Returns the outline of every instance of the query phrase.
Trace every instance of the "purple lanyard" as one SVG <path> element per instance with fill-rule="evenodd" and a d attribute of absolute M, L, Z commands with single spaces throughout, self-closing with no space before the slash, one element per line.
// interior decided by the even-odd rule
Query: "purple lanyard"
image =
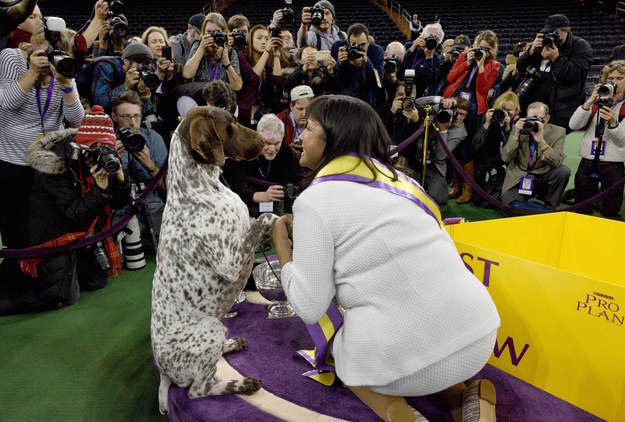
<path fill-rule="evenodd" d="M 322 32 L 322 34 L 330 46 L 335 42 L 335 38 L 334 35 L 331 35 L 332 41 L 331 43 L 329 39 L 328 38 L 328 37 L 325 32 Z"/>
<path fill-rule="evenodd" d="M 267 180 L 267 176 L 270 170 L 271 166 L 271 160 L 267 169 L 267 175 L 265 175 L 261 169 L 260 163 L 259 161 L 258 169 L 260 174 L 264 180 Z"/>
<path fill-rule="evenodd" d="M 474 77 L 479 67 L 475 66 L 472 71 L 468 81 L 466 87 L 469 88 Z"/>
<path fill-rule="evenodd" d="M 54 80 L 54 76 L 50 75 L 50 81 L 48 90 L 47 97 L 43 110 L 41 106 L 40 89 L 36 89 L 36 93 L 37 101 L 38 108 L 41 119 L 41 124 L 43 133 L 45 134 L 44 119 L 48 111 L 51 100 L 53 88 Z"/>
<path fill-rule="evenodd" d="M 425 56 L 420 59 L 417 62 L 418 52 L 415 52 L 415 54 L 411 68 L 414 69 L 415 69 L 416 66 L 420 64 L 425 60 Z"/>
<path fill-rule="evenodd" d="M 532 164 L 535 151 L 536 153 L 537 146 L 537 142 L 532 138 L 530 138 L 529 143 L 529 152 L 530 156 L 528 164 L 528 172 Z"/>
<path fill-rule="evenodd" d="M 260 76 L 258 88 L 258 93 L 262 92 L 261 91 L 263 80 L 265 76 L 265 69 L 263 69 L 262 74 Z"/>
<path fill-rule="evenodd" d="M 218 62 L 216 68 L 213 76 L 213 72 L 211 59 L 209 56 L 208 60 L 209 64 L 209 79 L 211 82 L 216 80 L 220 67 L 220 62 Z"/>

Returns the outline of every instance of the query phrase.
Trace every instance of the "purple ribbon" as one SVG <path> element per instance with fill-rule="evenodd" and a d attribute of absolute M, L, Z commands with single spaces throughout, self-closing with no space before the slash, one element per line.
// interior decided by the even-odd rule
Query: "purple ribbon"
<path fill-rule="evenodd" d="M 48 111 L 51 100 L 53 88 L 54 80 L 55 80 L 53 74 L 50 77 L 49 89 L 48 87 L 47 98 L 43 110 L 42 110 L 40 94 L 40 89 L 36 89 L 36 95 L 38 108 L 41 119 L 41 123 L 43 132 L 45 133 L 44 119 Z"/>

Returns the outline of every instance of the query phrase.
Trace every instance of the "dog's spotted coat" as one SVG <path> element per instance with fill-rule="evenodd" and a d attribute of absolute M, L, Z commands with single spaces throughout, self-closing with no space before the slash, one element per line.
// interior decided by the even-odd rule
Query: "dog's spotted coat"
<path fill-rule="evenodd" d="M 215 108 L 199 107 L 191 110 L 172 138 L 169 162 L 168 196 L 163 218 L 157 257 L 157 266 L 153 282 L 151 332 L 153 353 L 161 376 L 159 391 L 159 407 L 162 413 L 168 412 L 168 390 L 172 381 L 182 387 L 189 387 L 188 396 L 192 398 L 220 394 L 251 394 L 261 387 L 260 381 L 250 378 L 218 381 L 214 379 L 217 362 L 224 353 L 241 350 L 247 345 L 243 338 L 226 339 L 227 330 L 219 321 L 227 312 L 246 283 L 253 265 L 254 250 L 260 243 L 268 238 L 276 215 L 265 214 L 250 226 L 247 207 L 238 196 L 220 183 L 219 176 L 226 157 L 256 158 L 260 153 L 263 145 L 260 137 L 256 132 L 240 126 L 229 113 Z"/>

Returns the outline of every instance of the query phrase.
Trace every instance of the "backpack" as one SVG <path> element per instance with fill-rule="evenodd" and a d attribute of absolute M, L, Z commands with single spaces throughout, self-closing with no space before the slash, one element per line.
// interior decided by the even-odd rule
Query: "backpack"
<path fill-rule="evenodd" d="M 90 103 L 92 103 L 92 94 L 91 96 L 92 89 L 93 75 L 95 68 L 96 64 L 103 62 L 107 62 L 113 64 L 119 59 L 119 56 L 103 56 L 92 60 L 84 66 L 82 70 L 79 74 L 75 79 L 79 95 L 89 100 Z"/>
<path fill-rule="evenodd" d="M 317 51 L 321 51 L 321 39 L 318 33 L 316 32 L 314 32 L 314 33 L 316 37 L 316 47 Z M 339 30 L 337 33 L 338 36 L 340 40 L 346 40 L 347 38 L 345 34 L 341 31 Z"/>

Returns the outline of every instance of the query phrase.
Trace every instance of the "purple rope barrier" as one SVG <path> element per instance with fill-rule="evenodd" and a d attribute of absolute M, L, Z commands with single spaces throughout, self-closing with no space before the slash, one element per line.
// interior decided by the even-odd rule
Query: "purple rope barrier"
<path fill-rule="evenodd" d="M 391 156 L 402 151 L 404 149 L 410 144 L 416 140 L 423 132 L 425 130 L 425 126 L 422 126 L 409 137 L 403 141 L 389 152 Z"/>
<path fill-rule="evenodd" d="M 133 207 L 121 220 L 107 229 L 93 235 L 62 246 L 56 247 L 29 249 L 0 249 L 0 257 L 10 259 L 18 259 L 49 256 L 50 255 L 64 253 L 76 250 L 98 242 L 120 231 L 130 220 L 135 215 L 137 210 Z M 160 169 L 158 173 L 147 186 L 139 197 L 136 202 L 145 201 L 150 194 L 152 193 L 167 171 L 168 165 L 168 160 L 166 159 L 164 164 Z"/>

